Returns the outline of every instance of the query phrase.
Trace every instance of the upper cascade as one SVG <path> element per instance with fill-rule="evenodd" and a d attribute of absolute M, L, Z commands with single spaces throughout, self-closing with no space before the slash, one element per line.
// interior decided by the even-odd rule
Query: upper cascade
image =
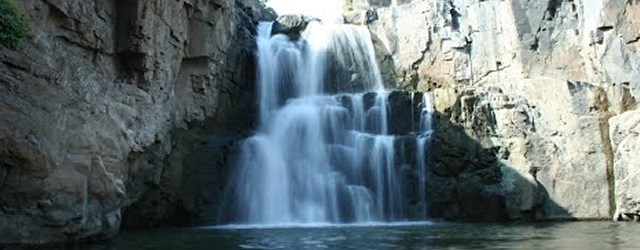
<path fill-rule="evenodd" d="M 259 23 L 257 40 L 258 46 L 259 75 L 260 113 L 262 122 L 266 122 L 266 117 L 289 99 L 298 97 L 325 94 L 365 92 L 370 91 L 383 91 L 382 79 L 375 58 L 375 54 L 369 33 L 366 28 L 358 26 L 330 24 L 312 21 L 307 26 L 302 35 L 303 39 L 293 41 L 288 36 L 281 34 L 270 35 L 274 32 L 272 23 Z"/>

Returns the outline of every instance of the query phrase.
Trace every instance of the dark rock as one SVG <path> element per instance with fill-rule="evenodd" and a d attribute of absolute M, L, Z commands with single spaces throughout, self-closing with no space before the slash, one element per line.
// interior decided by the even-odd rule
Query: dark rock
<path fill-rule="evenodd" d="M 396 135 L 406 135 L 415 132 L 418 123 L 420 119 L 420 112 L 421 108 L 419 106 L 420 102 L 415 102 L 413 97 L 416 94 L 409 92 L 394 91 L 389 94 L 388 100 L 390 108 L 389 109 L 389 133 Z"/>
<path fill-rule="evenodd" d="M 431 171 L 427 181 L 428 185 L 427 191 L 429 199 L 429 214 L 434 217 L 456 220 L 505 220 L 510 219 L 507 200 L 507 194 L 501 187 L 503 179 L 502 167 L 493 149 L 484 147 L 475 136 L 468 134 L 466 128 L 453 122 L 462 115 L 457 113 L 468 112 L 467 117 L 479 116 L 470 110 L 479 102 L 475 99 L 467 98 L 457 102 L 466 104 L 449 109 L 448 113 L 438 113 L 434 115 L 435 127 L 434 137 L 430 147 L 430 161 L 428 166 Z M 466 122 L 462 124 L 474 124 Z"/>
<path fill-rule="evenodd" d="M 243 12 L 247 13 L 252 20 L 257 21 L 261 21 L 272 22 L 276 20 L 278 16 L 274 9 L 266 6 L 264 1 L 252 0 L 241 0 L 236 2 L 239 8 L 242 8 Z"/>
<path fill-rule="evenodd" d="M 485 186 L 480 179 L 472 175 L 461 177 L 456 189 L 457 198 L 462 214 L 459 218 L 463 218 L 477 220 L 484 220 L 488 221 L 505 220 L 509 219 L 506 210 L 505 196 L 500 191 L 499 186 Z"/>
<path fill-rule="evenodd" d="M 365 15 L 366 17 L 366 24 L 369 24 L 379 19 L 377 12 L 375 9 L 370 9 L 368 10 L 367 10 Z"/>

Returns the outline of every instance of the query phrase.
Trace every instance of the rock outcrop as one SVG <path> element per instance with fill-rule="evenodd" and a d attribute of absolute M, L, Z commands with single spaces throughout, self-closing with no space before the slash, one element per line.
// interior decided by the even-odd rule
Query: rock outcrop
<path fill-rule="evenodd" d="M 640 170 L 638 167 L 638 152 L 640 152 L 640 112 L 636 111 L 631 111 L 615 117 L 610 120 L 611 141 L 613 146 L 614 157 L 615 193 L 617 207 L 614 219 L 625 220 L 632 220 L 636 221 L 640 220 Z"/>
<path fill-rule="evenodd" d="M 116 235 L 125 217 L 148 216 L 149 220 L 161 220 L 183 208 L 189 212 L 207 204 L 195 204 L 203 198 L 182 198 L 197 195 L 189 182 L 182 182 L 183 172 L 195 172 L 187 167 L 190 161 L 180 148 L 193 144 L 209 145 L 204 135 L 192 135 L 194 130 L 211 132 L 238 131 L 251 128 L 254 112 L 253 77 L 253 36 L 255 20 L 274 16 L 259 3 L 247 0 L 113 1 L 71 1 L 29 0 L 19 2 L 19 6 L 27 13 L 31 28 L 28 40 L 15 51 L 0 46 L 0 236 L 0 243 L 18 243 L 33 244 L 106 238 Z M 130 211 L 137 216 L 128 216 L 124 211 L 131 206 L 141 208 Z M 145 212 L 145 201 L 156 209 Z M 150 223 L 144 220 L 126 222 L 132 224 Z M 200 129 L 204 124 L 215 129 Z"/>
<path fill-rule="evenodd" d="M 306 28 L 310 22 L 316 21 L 320 21 L 319 19 L 311 17 L 298 14 L 291 14 L 287 15 L 283 15 L 278 17 L 273 24 L 272 34 L 284 34 L 288 36 L 293 40 L 296 40 L 300 38 L 301 34 Z"/>
<path fill-rule="evenodd" d="M 344 16 L 348 22 L 368 25 L 373 37 L 381 70 L 387 83 L 402 89 L 433 92 L 437 113 L 450 125 L 459 126 L 465 134 L 497 157 L 502 170 L 501 183 L 498 192 L 503 198 L 508 218 L 571 219 L 594 219 L 619 218 L 637 218 L 640 199 L 638 194 L 636 156 L 636 100 L 640 94 L 640 22 L 640 3 L 636 1 L 599 0 L 595 1 L 518 0 L 502 1 L 449 0 L 361 1 L 353 0 L 354 10 Z M 434 143 L 434 158 L 451 155 L 450 159 L 461 159 L 468 155 L 467 150 L 438 149 L 439 145 L 450 145 Z M 436 172 L 447 172 L 460 168 L 444 159 Z M 373 11 L 377 20 L 369 21 Z"/>

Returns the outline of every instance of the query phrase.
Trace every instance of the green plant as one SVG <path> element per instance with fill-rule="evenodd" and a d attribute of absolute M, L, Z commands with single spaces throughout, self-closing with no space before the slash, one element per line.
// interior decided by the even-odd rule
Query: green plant
<path fill-rule="evenodd" d="M 25 18 L 23 12 L 18 8 L 13 0 L 0 0 L 0 44 L 1 44 L 11 49 L 16 49 L 21 41 L 22 41 L 27 34 L 29 30 L 29 28 Z"/>
<path fill-rule="evenodd" d="M 347 11 L 353 11 L 354 9 L 353 4 L 353 0 L 346 0 L 344 5 L 344 9 Z"/>

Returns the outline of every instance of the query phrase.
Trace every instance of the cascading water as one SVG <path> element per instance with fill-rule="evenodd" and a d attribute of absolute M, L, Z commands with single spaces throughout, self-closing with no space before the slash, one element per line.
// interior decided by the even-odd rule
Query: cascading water
<path fill-rule="evenodd" d="M 275 225 L 316 223 L 383 222 L 406 220 L 407 205 L 404 200 L 406 189 L 397 166 L 397 155 L 394 149 L 395 136 L 389 134 L 389 93 L 384 90 L 368 31 L 363 27 L 344 25 L 330 25 L 312 21 L 299 41 L 292 41 L 285 35 L 271 35 L 271 23 L 259 23 L 257 40 L 258 48 L 260 124 L 257 133 L 243 143 L 241 159 L 233 188 L 235 214 L 226 220 L 233 223 Z M 420 199 L 424 200 L 424 152 L 419 150 L 416 157 L 420 163 Z M 422 125 L 417 146 L 423 148 L 430 133 L 431 125 Z M 428 124 L 430 113 L 425 109 L 421 123 Z"/>
<path fill-rule="evenodd" d="M 416 158 L 416 162 L 419 173 L 418 188 L 420 204 L 422 212 L 421 216 L 425 219 L 427 215 L 426 204 L 426 165 L 427 159 L 425 153 L 429 148 L 432 137 L 433 131 L 432 117 L 433 111 L 433 107 L 430 93 L 425 93 L 422 97 L 422 109 L 420 113 L 419 130 L 416 141 Z"/>

